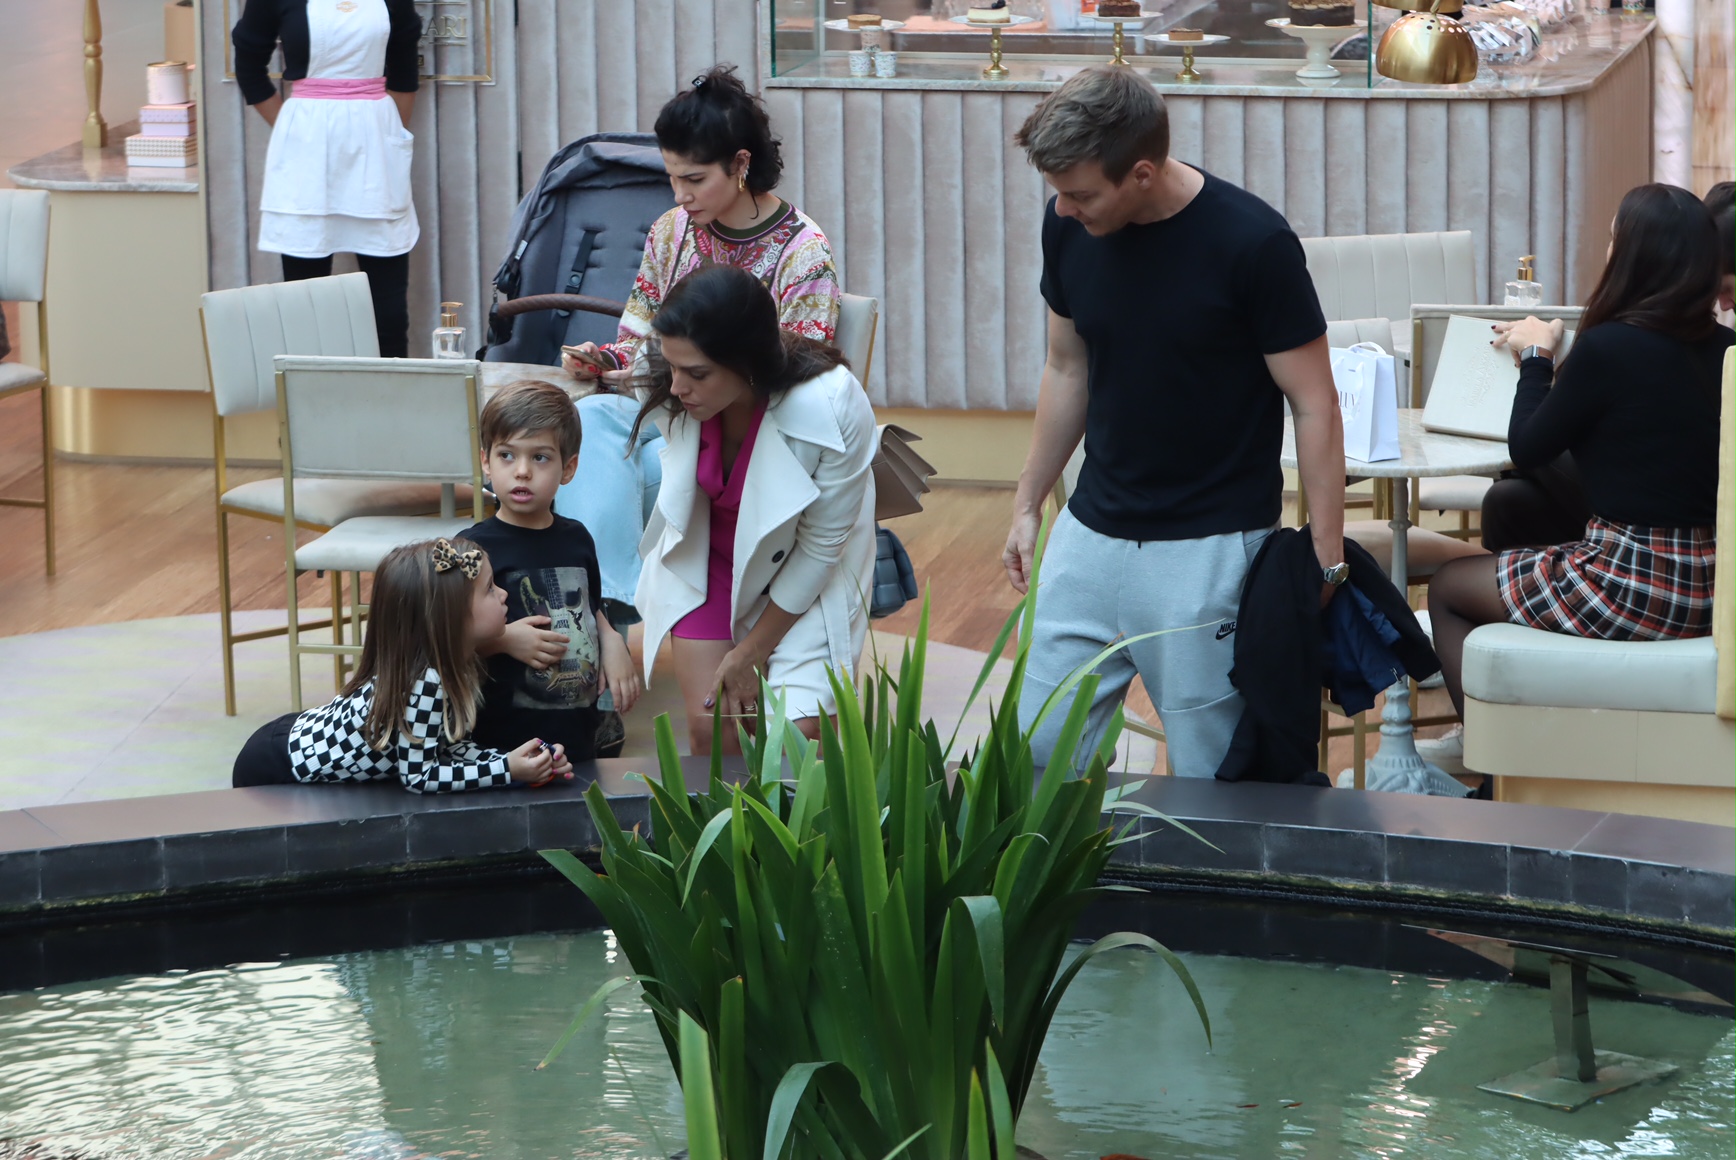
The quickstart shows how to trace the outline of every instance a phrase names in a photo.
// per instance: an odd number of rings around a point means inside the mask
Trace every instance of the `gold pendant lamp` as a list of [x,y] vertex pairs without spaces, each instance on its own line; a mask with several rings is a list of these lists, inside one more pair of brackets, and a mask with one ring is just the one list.
[[1463,0],[1432,0],[1425,10],[1420,0],[1373,0],[1383,6],[1405,10],[1406,14],[1394,22],[1382,36],[1376,51],[1375,66],[1380,75],[1406,82],[1428,84],[1454,84],[1470,82],[1477,76],[1479,60],[1475,44],[1465,26],[1443,12],[1461,12]]

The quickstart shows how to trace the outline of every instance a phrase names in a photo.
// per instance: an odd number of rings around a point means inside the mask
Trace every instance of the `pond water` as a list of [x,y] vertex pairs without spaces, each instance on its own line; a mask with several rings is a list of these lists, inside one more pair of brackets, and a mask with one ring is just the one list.
[[[649,1012],[624,988],[548,1071],[532,1070],[584,997],[626,967],[607,932],[509,937],[82,983],[0,995],[0,1158],[42,1160],[472,1157],[505,1160],[581,1157],[666,1157],[683,1145],[679,1094]],[[1732,1125],[1736,1042],[1729,1019],[1594,996],[1591,1021],[1598,1046],[1678,1063],[1673,1079],[1622,1093],[1570,1115],[1476,1091],[1475,1085],[1551,1055],[1547,993],[1522,985],[1213,955],[1184,955],[1210,1006],[1216,1043],[1209,1051],[1183,989],[1153,956],[1123,951],[1101,956],[1081,973],[1053,1027],[1019,1130],[1019,1141],[1053,1160],[1090,1160],[1113,1153],[1158,1158],[1416,1157],[1488,1160],[1658,1156],[1728,1160],[1736,1146]]]

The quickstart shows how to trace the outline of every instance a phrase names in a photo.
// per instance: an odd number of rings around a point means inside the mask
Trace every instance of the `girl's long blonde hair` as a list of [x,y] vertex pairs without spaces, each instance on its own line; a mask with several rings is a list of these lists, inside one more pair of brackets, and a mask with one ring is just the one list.
[[[444,692],[445,708],[443,732],[450,741],[460,740],[473,729],[482,700],[486,669],[473,649],[468,632],[474,581],[459,566],[437,572],[434,561],[434,540],[397,547],[375,569],[367,631],[357,668],[343,691],[348,696],[373,680],[375,693],[363,736],[375,750],[385,749],[405,728],[411,690],[430,667],[437,672]],[[475,544],[462,538],[449,541],[458,552],[480,551]]]

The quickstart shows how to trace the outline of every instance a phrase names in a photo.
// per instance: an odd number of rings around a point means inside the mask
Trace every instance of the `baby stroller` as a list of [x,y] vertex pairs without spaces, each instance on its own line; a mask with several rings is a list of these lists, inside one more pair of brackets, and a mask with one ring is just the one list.
[[537,183],[516,209],[507,254],[494,279],[496,294],[489,311],[487,344],[478,356],[487,361],[558,365],[561,345],[611,342],[641,263],[646,236],[655,220],[675,204],[654,135],[604,132],[586,137],[563,147],[550,159]]

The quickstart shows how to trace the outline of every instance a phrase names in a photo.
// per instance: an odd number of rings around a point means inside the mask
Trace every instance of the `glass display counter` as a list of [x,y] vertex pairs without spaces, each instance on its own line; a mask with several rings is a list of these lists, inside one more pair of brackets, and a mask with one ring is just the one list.
[[[770,77],[883,85],[896,79],[924,83],[982,80],[1051,86],[1086,64],[1122,60],[1160,85],[1278,89],[1466,89],[1526,92],[1605,65],[1643,34],[1651,19],[1621,8],[1593,13],[1591,0],[1506,0],[1478,6],[1443,0],[1443,8],[1456,9],[1479,47],[1479,75],[1465,86],[1410,85],[1379,75],[1375,58],[1382,35],[1406,13],[1360,0],[1143,0],[1138,17],[1105,17],[1094,0],[1001,0],[1005,7],[989,9],[994,0],[767,0]],[[990,13],[994,23],[973,22],[973,12]]]

